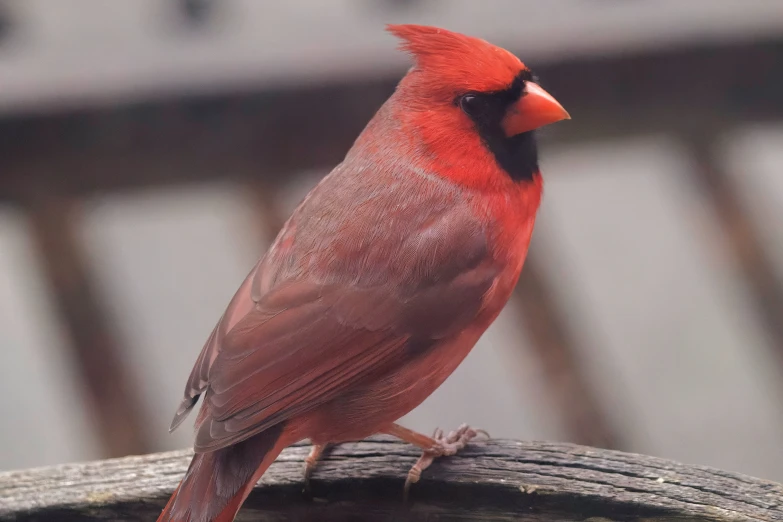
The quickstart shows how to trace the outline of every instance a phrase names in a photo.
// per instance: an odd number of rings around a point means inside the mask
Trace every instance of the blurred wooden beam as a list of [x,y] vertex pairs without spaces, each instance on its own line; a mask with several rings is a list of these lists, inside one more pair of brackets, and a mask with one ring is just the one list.
[[556,405],[567,432],[569,442],[609,449],[622,449],[624,445],[621,435],[610,421],[588,379],[579,357],[578,340],[571,332],[562,315],[562,308],[558,306],[552,292],[547,286],[546,275],[536,254],[530,251],[513,297],[514,302],[520,311],[522,321],[531,340],[531,347],[545,376],[546,391]]
[[[304,170],[331,167],[340,162],[351,144],[373,113],[393,91],[393,83],[383,82],[372,85],[361,84],[290,90],[272,93],[238,93],[234,96],[169,100],[107,111],[53,115],[0,121],[0,201],[18,201],[28,181],[15,174],[20,170],[30,171],[38,185],[58,184],[70,194],[79,196],[120,190],[168,186],[217,180],[255,181],[282,180]],[[247,167],[252,159],[253,169]]]
[[721,231],[728,249],[735,259],[750,292],[757,314],[765,328],[776,358],[783,366],[783,282],[778,275],[755,225],[741,203],[738,192],[731,178],[715,154],[723,136],[720,128],[707,128],[699,126],[689,132],[680,135],[692,162],[691,172],[712,208],[712,214]]
[[[289,176],[304,169],[330,168],[340,161],[363,126],[392,91],[404,70],[385,78],[342,84],[315,85],[259,92],[241,91],[209,96],[167,98],[111,108],[75,110],[56,114],[20,115],[0,120],[0,200],[19,200],[22,168],[37,166],[33,171],[43,185],[63,181],[70,193],[81,194],[250,176],[255,180]],[[542,142],[593,140],[672,131],[687,120],[709,122],[719,118],[734,124],[783,119],[783,40],[668,49],[647,54],[582,59],[534,67],[545,85],[568,109],[574,120],[542,130]],[[249,157],[258,162],[253,172],[243,167]]]
[[38,251],[38,258],[62,324],[69,337],[65,344],[71,351],[69,359],[74,360],[87,394],[88,413],[95,419],[105,457],[112,457],[146,453],[153,449],[146,434],[148,428],[138,396],[133,389],[123,361],[122,345],[119,336],[112,326],[98,297],[78,232],[78,202],[43,191],[29,199],[25,208],[33,241]]

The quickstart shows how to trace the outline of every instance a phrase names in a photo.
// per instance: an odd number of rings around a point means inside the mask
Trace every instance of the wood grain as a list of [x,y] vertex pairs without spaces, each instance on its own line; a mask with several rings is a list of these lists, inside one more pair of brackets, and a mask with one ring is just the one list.
[[[286,520],[318,521],[409,520],[449,521],[456,520],[588,521],[592,522],[688,520],[705,521],[783,521],[783,485],[705,467],[691,466],[657,458],[560,443],[497,440],[473,443],[463,454],[438,460],[412,489],[409,504],[402,503],[403,478],[418,454],[413,447],[384,437],[335,447],[315,472],[311,499],[302,494],[303,460],[310,447],[300,444],[283,452],[247,501],[237,520],[279,521]],[[39,521],[112,520],[125,521],[154,520],[187,467],[191,452],[181,451],[0,474],[0,520]]]

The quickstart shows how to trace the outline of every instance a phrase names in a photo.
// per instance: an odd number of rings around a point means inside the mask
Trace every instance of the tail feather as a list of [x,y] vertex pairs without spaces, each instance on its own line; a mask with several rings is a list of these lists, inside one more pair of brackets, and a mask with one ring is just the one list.
[[233,521],[242,504],[260,477],[285,447],[281,438],[283,428],[281,424],[234,445],[211,452],[195,454],[186,473],[156,522],[229,522]]

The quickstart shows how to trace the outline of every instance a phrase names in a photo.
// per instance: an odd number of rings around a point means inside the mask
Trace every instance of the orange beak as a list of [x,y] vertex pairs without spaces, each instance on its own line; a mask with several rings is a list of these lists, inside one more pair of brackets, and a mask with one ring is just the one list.
[[507,137],[511,137],[521,133],[531,131],[546,125],[570,118],[568,112],[547,92],[535,83],[527,81],[525,93],[508,111],[502,122],[502,126]]

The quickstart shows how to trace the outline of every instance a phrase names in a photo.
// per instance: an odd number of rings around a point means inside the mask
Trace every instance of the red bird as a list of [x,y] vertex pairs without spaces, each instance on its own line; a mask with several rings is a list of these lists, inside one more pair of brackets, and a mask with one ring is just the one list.
[[203,393],[203,404],[196,422],[195,457],[158,521],[232,521],[256,482],[284,448],[307,437],[315,444],[305,472],[308,477],[324,445],[362,439],[377,433],[394,435],[423,449],[425,453],[409,475],[408,484],[437,456],[453,454],[477,433],[466,425],[446,436],[428,437],[394,423],[425,400],[458,366],[506,304],[522,270],[543,190],[533,129],[570,117],[560,104],[533,81],[531,71],[514,55],[485,41],[433,27],[394,24],[388,27],[416,63],[362,132],[342,162],[309,193],[283,227],[273,245],[244,281],[196,361],[171,428],[176,429]]

